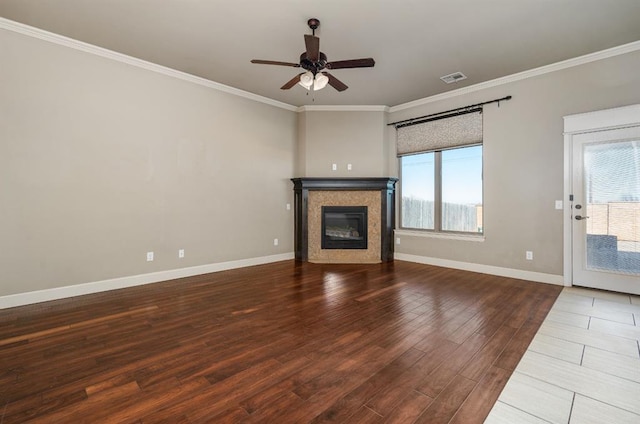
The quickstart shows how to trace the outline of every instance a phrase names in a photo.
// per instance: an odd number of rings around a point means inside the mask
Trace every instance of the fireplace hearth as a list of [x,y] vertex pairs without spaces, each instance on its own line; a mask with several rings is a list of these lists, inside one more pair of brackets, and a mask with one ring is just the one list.
[[[317,263],[376,263],[392,261],[394,252],[393,231],[395,223],[395,185],[398,178],[292,178],[294,184],[295,248],[295,260]],[[360,215],[365,210],[366,215]]]

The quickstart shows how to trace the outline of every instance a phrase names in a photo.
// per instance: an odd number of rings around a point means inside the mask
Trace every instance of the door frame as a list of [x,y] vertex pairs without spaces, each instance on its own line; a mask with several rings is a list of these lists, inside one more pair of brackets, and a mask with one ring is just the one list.
[[640,104],[577,114],[564,116],[564,172],[563,213],[563,281],[565,286],[573,286],[573,260],[572,227],[573,223],[572,214],[573,205],[572,198],[573,160],[572,155],[573,139],[575,135],[600,131],[618,129],[640,125]]

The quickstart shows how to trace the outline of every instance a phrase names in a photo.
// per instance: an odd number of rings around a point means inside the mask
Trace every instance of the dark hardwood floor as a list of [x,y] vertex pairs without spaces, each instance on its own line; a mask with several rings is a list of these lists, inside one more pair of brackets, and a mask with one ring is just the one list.
[[398,261],[374,265],[318,265],[287,261],[10,309],[0,310],[0,423],[308,423],[482,423],[562,287]]

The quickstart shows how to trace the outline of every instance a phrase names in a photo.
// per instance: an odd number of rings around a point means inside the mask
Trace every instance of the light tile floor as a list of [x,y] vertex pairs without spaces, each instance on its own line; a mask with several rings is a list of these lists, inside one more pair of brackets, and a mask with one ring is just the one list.
[[555,303],[484,423],[486,424],[640,424],[640,297],[589,289],[571,287],[564,289]]

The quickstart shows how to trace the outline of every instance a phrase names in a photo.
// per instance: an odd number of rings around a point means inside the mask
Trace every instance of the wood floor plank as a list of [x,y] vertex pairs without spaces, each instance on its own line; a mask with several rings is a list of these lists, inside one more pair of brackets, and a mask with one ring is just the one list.
[[421,393],[414,390],[409,393],[390,413],[386,415],[386,419],[384,422],[387,424],[398,424],[413,423],[433,401],[433,399]]
[[504,350],[511,340],[516,330],[507,325],[502,325],[492,336],[482,349],[472,357],[470,361],[460,373],[462,375],[474,381],[479,381],[482,377],[489,369],[494,362]]
[[362,381],[356,388],[338,400],[313,420],[314,423],[329,422],[343,422],[348,419],[369,399],[385,387],[399,374],[408,369],[418,361],[425,353],[415,349],[408,349],[393,361]]
[[491,367],[479,383],[472,391],[461,407],[459,408],[454,417],[449,424],[481,424],[483,423],[507,382],[512,372],[496,367]]
[[373,411],[365,406],[363,406],[350,418],[349,422],[353,424],[371,424],[380,423],[383,421],[383,417]]
[[480,351],[487,341],[487,337],[479,334],[475,334],[465,342],[443,360],[442,363],[422,380],[421,384],[417,385],[416,390],[433,398],[437,398],[440,393],[457,375],[462,368],[470,362],[476,352]]
[[397,376],[382,387],[374,396],[370,397],[366,404],[370,408],[381,415],[386,416],[404,399],[418,387],[431,373],[435,369],[449,357],[459,346],[451,342],[445,341],[445,343],[434,345],[432,350],[428,352],[405,371]]
[[4,310],[0,310],[0,420],[3,424],[29,422],[58,423],[95,422],[164,423],[223,422],[434,422],[461,421],[490,409],[502,384],[523,353],[562,287],[400,261],[368,265],[302,263],[291,260],[168,281]]
[[448,423],[462,405],[477,383],[462,376],[458,375],[450,381],[446,387],[437,397],[434,401],[418,418],[415,422],[422,424],[443,424]]
[[503,351],[496,360],[495,365],[504,369],[507,370],[513,371],[524,354],[540,326],[540,323],[533,319],[528,319],[505,346]]

